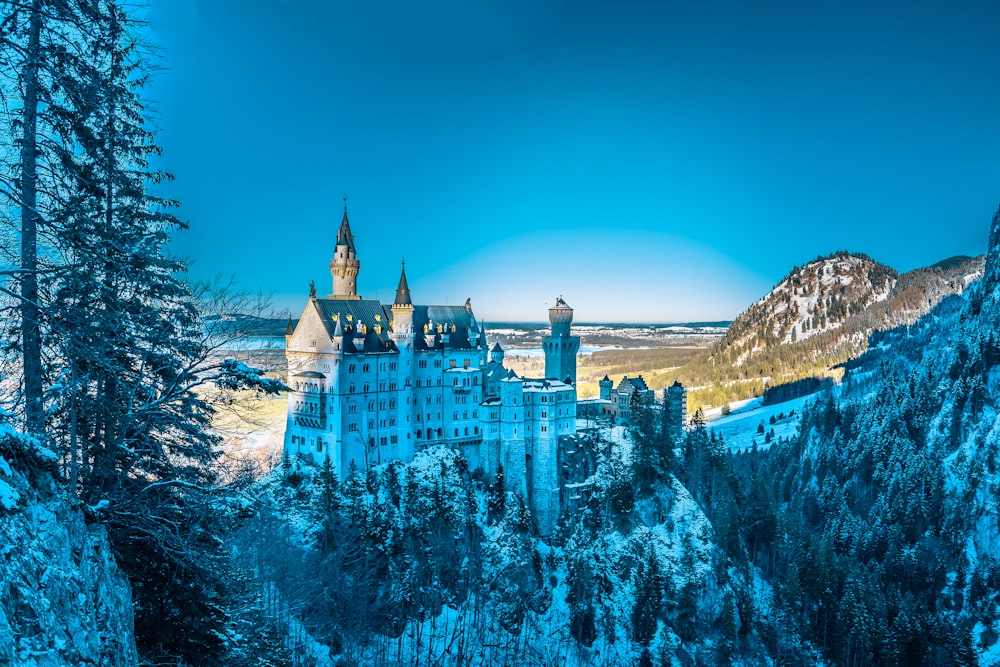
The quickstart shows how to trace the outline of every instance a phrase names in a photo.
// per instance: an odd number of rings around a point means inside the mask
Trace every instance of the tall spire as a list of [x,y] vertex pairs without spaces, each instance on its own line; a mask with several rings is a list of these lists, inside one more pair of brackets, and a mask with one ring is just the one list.
[[396,292],[394,305],[412,305],[412,303],[405,273],[405,258],[402,262],[401,274]]
[[344,200],[344,209],[342,221],[337,236],[337,245],[346,245],[351,252],[356,252],[354,244],[354,238],[349,225],[346,202],[347,198],[345,195]]
[[358,299],[357,288],[357,276],[360,269],[360,264],[358,260],[353,236],[348,219],[346,203],[346,197],[344,197],[344,215],[338,233],[334,256],[330,263],[330,269],[333,280],[333,291],[329,298],[348,299]]

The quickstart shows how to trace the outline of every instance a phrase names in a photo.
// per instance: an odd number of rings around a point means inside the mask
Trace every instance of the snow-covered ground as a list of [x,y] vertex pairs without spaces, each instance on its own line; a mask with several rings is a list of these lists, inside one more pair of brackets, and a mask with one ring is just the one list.
[[[817,395],[813,394],[782,403],[764,406],[760,398],[732,403],[730,415],[722,416],[720,410],[716,409],[706,415],[708,428],[712,429],[723,437],[727,445],[733,450],[751,449],[755,444],[758,448],[770,446],[765,442],[766,434],[773,428],[773,438],[791,437],[797,434],[803,406],[807,403],[815,400]],[[758,429],[763,423],[764,435]],[[775,417],[775,424],[770,423],[771,417]]]

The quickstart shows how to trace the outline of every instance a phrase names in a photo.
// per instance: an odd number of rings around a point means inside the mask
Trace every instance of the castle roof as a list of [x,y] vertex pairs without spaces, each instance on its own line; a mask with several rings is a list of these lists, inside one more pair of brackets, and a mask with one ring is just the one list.
[[[376,300],[326,298],[311,300],[330,339],[343,339],[345,352],[356,352],[360,346],[365,352],[393,351],[397,348],[391,337],[392,308]],[[413,327],[415,331],[422,331],[426,324],[435,333],[433,347],[441,347],[446,333],[448,348],[471,349],[468,332],[470,328],[475,326],[475,319],[470,310],[463,306],[414,305]],[[426,349],[422,336],[416,336],[415,346],[419,349]],[[355,344],[354,339],[364,337],[363,344],[360,340]],[[438,325],[443,327],[442,333],[436,331]]]
[[317,298],[314,302],[323,322],[324,326],[332,339],[336,334],[336,329],[338,322],[344,332],[351,329],[360,333],[362,325],[370,330],[377,326],[382,326],[385,331],[392,319],[391,312],[378,300]]
[[350,251],[356,252],[353,235],[350,228],[347,212],[346,201],[345,201],[343,217],[337,236],[337,245],[346,245]]
[[411,299],[405,272],[405,260],[402,263],[401,273],[395,297],[394,305],[412,305]]

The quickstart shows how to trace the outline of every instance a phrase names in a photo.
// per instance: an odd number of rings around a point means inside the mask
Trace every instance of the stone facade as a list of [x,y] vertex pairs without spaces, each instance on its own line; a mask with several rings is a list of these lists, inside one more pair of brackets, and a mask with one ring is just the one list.
[[314,288],[299,321],[286,335],[289,399],[284,446],[286,455],[314,463],[328,457],[342,479],[352,468],[363,469],[393,460],[409,461],[419,449],[440,443],[462,450],[471,467],[491,479],[502,464],[509,489],[522,494],[544,533],[554,529],[560,508],[559,449],[576,437],[576,356],[581,339],[571,335],[573,311],[560,297],[549,311],[552,334],[544,339],[546,379],[523,379],[503,366],[504,353],[498,344],[488,351],[486,335],[468,300],[464,306],[413,305],[403,266],[393,305],[359,297],[356,286],[360,264],[345,208],[330,268],[334,292],[325,299],[316,297]]

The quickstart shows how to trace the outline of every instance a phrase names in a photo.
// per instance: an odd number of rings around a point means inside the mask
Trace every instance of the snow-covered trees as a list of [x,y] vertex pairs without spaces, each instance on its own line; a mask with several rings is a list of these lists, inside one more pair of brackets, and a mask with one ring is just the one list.
[[147,123],[141,92],[149,70],[135,18],[120,0],[3,2],[1,56],[17,76],[4,81],[6,128],[0,136],[13,178],[4,181],[5,210],[20,219],[21,252],[4,258],[21,292],[5,288],[10,307],[20,311],[21,346],[8,350],[8,373],[19,381],[23,395],[6,396],[14,407],[21,406],[26,433],[59,455],[66,486],[110,531],[115,555],[132,581],[139,648],[147,657],[164,654],[210,665],[226,644],[221,510],[212,469],[218,440],[209,428],[213,409],[196,389],[213,383],[227,390],[247,385],[270,392],[281,387],[242,365],[218,359],[207,339],[193,295],[181,279],[183,265],[164,251],[171,232],[184,226],[169,210],[176,204],[152,194],[150,186],[167,177],[149,163],[159,151]]

